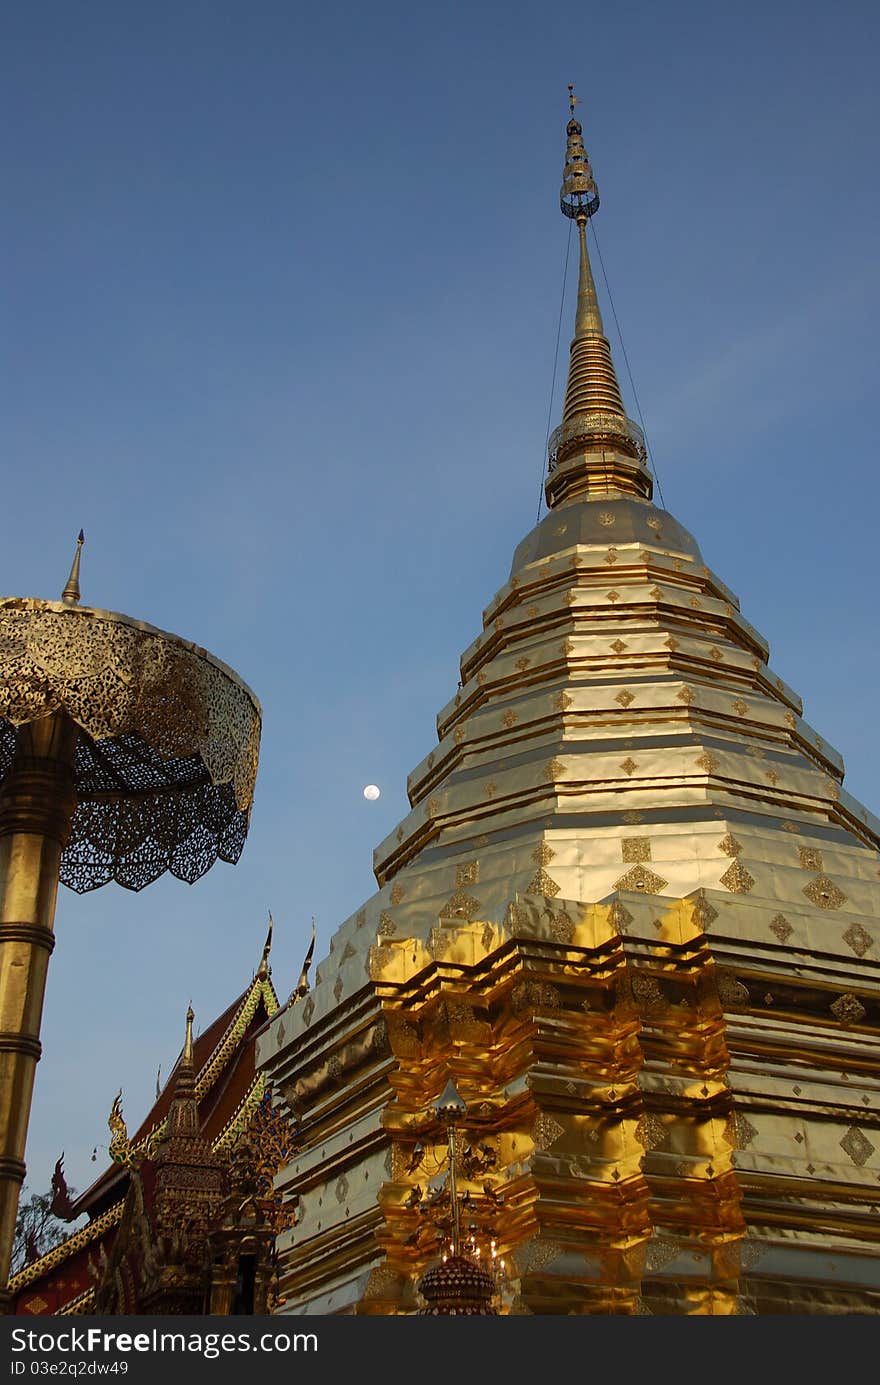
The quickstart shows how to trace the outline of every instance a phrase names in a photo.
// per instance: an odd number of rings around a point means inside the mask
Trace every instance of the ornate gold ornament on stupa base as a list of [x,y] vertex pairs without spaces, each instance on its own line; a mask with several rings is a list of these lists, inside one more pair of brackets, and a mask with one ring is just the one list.
[[218,859],[237,861],[247,832],[258,759],[261,712],[256,698],[231,670],[199,647],[126,616],[80,606],[79,572],[83,533],[61,601],[0,598],[0,1283],[8,1276],[36,1062],[40,1055],[39,1031],[59,880],[80,893],[114,881],[136,891],[167,871],[192,883]]
[[460,689],[438,716],[439,742],[408,778],[411,812],[374,853],[378,892],[336,930],[306,1002],[279,1014],[260,1038],[261,1065],[299,1129],[298,1151],[277,1185],[298,1207],[296,1226],[278,1240],[285,1312],[412,1314],[439,1260],[426,1226],[425,1166],[446,1156],[434,1106],[451,1078],[467,1110],[468,1139],[492,1165],[459,1170],[458,1191],[477,1223],[488,1214],[508,1276],[500,1312],[546,1314],[880,1313],[880,974],[880,823],[842,789],[842,759],[803,719],[800,699],[768,665],[768,647],[681,524],[654,504],[642,434],[626,416],[591,274],[586,232],[599,198],[572,103],[561,205],[580,230],[579,298],[562,422],[551,442],[546,491],[549,512],[515,550],[510,577],[483,612],[483,629],[462,656]]

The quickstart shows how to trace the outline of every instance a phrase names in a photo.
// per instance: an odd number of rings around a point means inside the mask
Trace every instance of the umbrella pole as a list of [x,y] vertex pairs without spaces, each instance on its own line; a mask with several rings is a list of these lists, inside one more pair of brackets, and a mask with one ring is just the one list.
[[8,1280],[20,1191],[25,1172],[24,1155],[36,1066],[41,1050],[39,1037],[48,962],[54,943],[53,926],[61,857],[68,839],[76,802],[72,764],[79,730],[62,710],[18,728],[14,763],[0,791],[0,1287],[0,1312],[9,1311]]

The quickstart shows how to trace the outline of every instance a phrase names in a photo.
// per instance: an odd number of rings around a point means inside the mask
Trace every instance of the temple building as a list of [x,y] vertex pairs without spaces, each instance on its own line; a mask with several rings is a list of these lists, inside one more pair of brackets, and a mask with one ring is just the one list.
[[289,1220],[272,1189],[272,1177],[291,1152],[293,1132],[283,1114],[272,1109],[262,1073],[255,1070],[255,1036],[279,1007],[269,964],[271,924],[259,966],[245,990],[195,1039],[190,1008],[182,1051],[171,1074],[134,1136],[128,1136],[119,1093],[109,1116],[111,1163],[80,1197],[70,1198],[60,1159],[53,1180],[53,1212],[71,1223],[87,1215],[88,1221],[57,1246],[25,1266],[10,1281],[13,1314],[249,1313],[270,1311],[276,1301],[274,1243],[277,1228]]
[[[880,822],[844,791],[842,758],[803,718],[801,699],[770,667],[768,646],[686,529],[655,504],[644,439],[624,407],[591,270],[586,229],[600,201],[572,103],[560,205],[578,230],[580,266],[575,327],[562,420],[551,441],[544,517],[516,548],[508,578],[485,608],[479,633],[460,658],[460,688],[437,716],[438,741],[408,778],[411,811],[374,853],[377,892],[336,929],[308,996],[277,1011],[257,1041],[257,1061],[298,1141],[275,1186],[297,1220],[277,1237],[281,1313],[414,1315],[459,1298],[485,1307],[485,1273],[491,1274],[499,1314],[880,1313],[880,974]],[[460,1106],[437,1101],[452,1082]]]

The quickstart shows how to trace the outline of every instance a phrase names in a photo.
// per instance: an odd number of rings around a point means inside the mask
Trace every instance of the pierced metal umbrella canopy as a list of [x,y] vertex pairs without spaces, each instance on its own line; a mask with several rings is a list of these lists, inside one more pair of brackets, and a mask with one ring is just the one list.
[[35,1071],[48,960],[54,945],[53,922],[59,881],[82,893],[113,880],[136,891],[166,872],[193,883],[218,859],[237,862],[247,833],[258,760],[261,715],[258,700],[230,669],[198,646],[128,617],[78,605],[82,533],[61,602],[0,597],[0,1287],[7,1282]]
[[60,867],[60,882],[81,893],[112,881],[137,891],[167,871],[192,884],[218,859],[237,862],[247,833],[259,752],[260,708],[255,696],[228,667],[196,645],[125,616],[62,602],[11,598],[0,599],[0,784],[13,769],[18,728],[60,711],[79,729],[72,761],[76,804]]

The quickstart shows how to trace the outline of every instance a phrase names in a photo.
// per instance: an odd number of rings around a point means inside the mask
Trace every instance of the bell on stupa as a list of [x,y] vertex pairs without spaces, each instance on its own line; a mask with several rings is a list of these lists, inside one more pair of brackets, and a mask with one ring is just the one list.
[[298,1150],[276,1185],[297,1209],[296,1223],[277,1243],[285,1313],[417,1314],[419,1283],[433,1285],[438,1251],[430,1214],[447,1146],[436,1103],[451,1080],[457,1093],[458,1199],[478,1241],[487,1226],[506,1267],[500,1314],[828,1314],[880,1312],[880,974],[880,822],[844,791],[842,758],[804,718],[800,697],[770,667],[768,646],[683,526],[655,503],[644,440],[623,402],[590,265],[587,231],[600,199],[572,98],[560,207],[578,228],[580,280],[562,421],[551,440],[545,489],[548,512],[516,548],[509,576],[483,612],[482,628],[461,657],[459,689],[438,715],[438,741],[407,779],[411,811],[374,852],[377,892],[337,928],[305,1000],[277,1013],[259,1041],[260,1064],[299,1132]]

